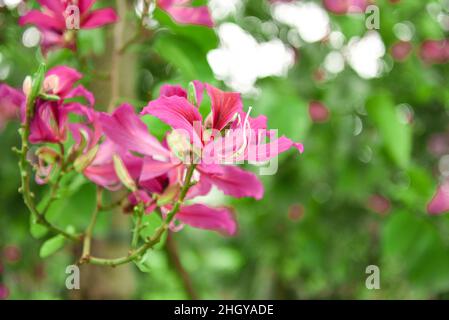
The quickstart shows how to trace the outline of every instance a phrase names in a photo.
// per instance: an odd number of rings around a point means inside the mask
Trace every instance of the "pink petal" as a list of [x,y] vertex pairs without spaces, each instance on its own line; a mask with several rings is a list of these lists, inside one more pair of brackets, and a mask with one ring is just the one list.
[[239,93],[229,92],[225,92],[218,89],[206,83],[206,89],[211,99],[212,109],[212,128],[221,131],[233,118],[237,113],[242,112],[242,104],[241,97]]
[[107,24],[114,23],[118,21],[118,17],[115,12],[112,8],[102,8],[104,9],[100,9],[93,11],[86,16],[83,20],[81,24],[81,28],[85,29],[89,29],[99,27]]
[[41,6],[48,8],[51,11],[55,14],[60,14],[61,16],[65,9],[61,0],[37,0]]
[[140,174],[142,167],[142,159],[131,155],[119,147],[107,138],[100,146],[99,150],[92,164],[83,171],[84,175],[90,180],[96,184],[112,190],[117,190],[121,185],[119,178],[117,177],[113,163],[113,155],[117,154],[121,157],[126,168],[133,179],[137,180]]
[[162,146],[158,140],[149,133],[146,126],[135,113],[133,107],[128,104],[122,104],[111,116],[103,112],[100,116],[101,123],[106,136],[124,149],[138,152],[144,155],[154,156],[158,155],[166,157],[170,157],[170,152]]
[[53,48],[64,47],[74,50],[75,48],[75,43],[73,42],[66,43],[64,39],[64,37],[62,31],[55,31],[52,29],[41,29],[40,31],[42,36],[41,45],[44,54],[46,53]]
[[26,24],[32,24],[36,26],[41,29],[49,29],[64,30],[66,26],[65,25],[64,20],[45,14],[37,10],[31,10],[23,16],[19,18],[19,24],[22,26]]
[[157,99],[149,103],[141,112],[142,115],[150,114],[158,118],[162,121],[169,125],[174,129],[181,129],[186,131],[189,135],[194,136],[196,141],[199,134],[197,131],[199,131],[201,126],[202,118],[197,108],[190,104],[185,98],[177,96],[162,96]]
[[197,107],[199,107],[200,106],[202,102],[205,85],[201,82],[197,80],[195,80],[194,79],[193,84],[195,88],[196,99],[197,103]]
[[161,86],[160,91],[160,96],[168,96],[166,97],[174,96],[178,96],[187,99],[187,91],[179,85],[166,85],[168,84]]
[[190,188],[186,196],[187,199],[192,199],[199,196],[204,196],[208,194],[211,190],[212,186],[212,184],[204,179],[200,179],[197,183]]
[[170,1],[158,1],[158,3],[164,11],[165,10],[177,23],[184,24],[189,24],[200,25],[212,28],[214,25],[211,15],[207,6],[190,7],[178,6],[174,5],[170,6],[164,5],[160,5],[166,2]]
[[91,92],[81,85],[79,85],[68,93],[64,98],[67,99],[78,97],[82,97],[86,99],[88,103],[89,107],[93,107],[95,103],[95,98],[92,92]]
[[296,143],[289,139],[284,136],[279,137],[281,138],[275,140],[268,143],[250,144],[247,149],[246,154],[246,160],[258,162],[264,162],[269,160],[275,157],[279,154],[288,150],[291,148],[296,148],[301,154],[304,150],[302,143]]
[[72,68],[65,66],[58,66],[49,70],[46,75],[46,80],[52,75],[58,77],[58,86],[54,91],[49,92],[60,96],[63,98],[68,94],[76,82],[82,78],[82,74],[76,70]]
[[183,206],[176,215],[176,219],[184,223],[197,228],[216,231],[226,235],[234,235],[237,231],[237,224],[234,218],[232,211],[226,208],[211,208],[201,204],[196,204],[188,206]]
[[449,183],[445,183],[441,184],[437,189],[435,194],[430,202],[427,207],[427,209],[428,213],[432,215],[436,215],[444,213],[449,211]]
[[79,0],[78,2],[79,10],[80,8],[80,13],[82,14],[88,11],[89,11],[92,6],[96,1],[97,0]]
[[15,109],[15,110],[19,109],[21,105],[25,102],[25,95],[20,91],[16,89],[5,84],[0,84],[0,109]]
[[263,185],[255,174],[243,170],[235,166],[223,165],[198,165],[198,170],[201,174],[201,179],[205,179],[205,181],[214,185],[226,194],[237,198],[246,197],[252,197],[259,200],[263,197],[264,191]]
[[165,174],[179,165],[181,163],[171,162],[164,162],[156,160],[153,159],[149,157],[145,157],[143,164],[142,171],[140,177],[140,181],[144,181],[152,179],[162,175]]
[[46,102],[38,101],[35,113],[30,125],[30,132],[29,141],[32,143],[37,143],[46,142],[55,143],[64,141],[66,136],[66,132],[67,112],[62,109],[59,103],[55,102]]
[[9,86],[5,84],[0,84],[0,130],[2,129],[5,123],[11,119],[15,118],[19,118],[19,112],[21,107],[25,102],[25,97],[23,93],[16,89]]

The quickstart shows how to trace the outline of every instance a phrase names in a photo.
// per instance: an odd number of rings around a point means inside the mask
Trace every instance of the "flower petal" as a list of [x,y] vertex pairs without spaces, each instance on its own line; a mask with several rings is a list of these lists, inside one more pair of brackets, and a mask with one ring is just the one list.
[[432,215],[436,215],[444,213],[449,211],[449,183],[445,183],[441,184],[437,189],[435,194],[430,202],[427,207],[427,209],[428,213]]
[[289,139],[284,136],[279,137],[281,138],[275,140],[268,143],[258,143],[251,144],[247,147],[246,156],[246,160],[254,162],[264,162],[269,160],[275,157],[279,154],[288,150],[292,147],[296,149],[301,153],[304,151],[303,145],[300,143],[296,143]]
[[158,140],[149,133],[146,126],[135,113],[133,107],[128,104],[123,104],[111,115],[104,113],[100,114],[100,120],[106,136],[124,149],[138,152],[144,155],[155,156],[163,156],[168,158],[170,156],[170,152],[162,146]]
[[96,1],[97,0],[79,0],[78,2],[79,10],[80,8],[80,13],[82,14],[88,11],[89,11],[92,6]]
[[[211,15],[207,6],[190,7],[182,6],[184,1],[162,1],[158,1],[158,5],[170,15],[177,23],[184,24],[188,24],[201,25],[212,28],[214,24],[212,20]],[[181,5],[176,6],[176,2],[180,3]]]
[[[51,76],[56,76],[58,80],[57,81],[57,87],[51,87],[52,91],[51,93],[61,96],[63,99],[68,94],[76,82],[82,78],[82,74],[76,70],[72,68],[65,66],[58,66],[49,70],[46,75],[46,81],[50,81],[48,80],[51,79]],[[45,86],[45,80],[44,82],[44,88]]]
[[150,114],[158,118],[162,121],[169,125],[174,129],[179,129],[184,130],[196,141],[200,140],[198,137],[200,134],[202,118],[197,108],[190,104],[185,98],[177,96],[162,96],[157,99],[149,103],[141,112],[142,115]]
[[32,24],[36,26],[41,29],[49,29],[64,30],[65,26],[64,21],[55,17],[43,13],[37,10],[31,10],[23,16],[19,18],[19,24],[22,26],[26,24]]
[[230,122],[232,121],[236,113],[242,112],[242,104],[241,97],[239,93],[229,92],[225,92],[218,89],[206,83],[206,89],[211,99],[212,109],[212,128],[220,131]]
[[226,194],[237,198],[246,197],[252,197],[259,200],[263,197],[264,191],[263,186],[257,176],[253,173],[243,170],[238,167],[226,165],[198,165],[198,170],[201,174],[201,178],[214,185]]
[[166,84],[166,85],[161,86],[160,91],[160,96],[168,96],[166,97],[174,96],[178,96],[187,99],[187,91],[179,85],[170,85]]
[[211,208],[201,204],[195,204],[193,205],[181,207],[180,211],[176,214],[176,218],[183,223],[197,228],[216,231],[226,235],[234,235],[237,231],[237,224],[234,218],[232,211],[226,208]]
[[99,27],[108,24],[114,23],[118,21],[118,17],[115,12],[112,8],[102,8],[104,9],[99,9],[91,12],[84,18],[81,24],[81,28],[85,29],[89,29]]
[[64,11],[63,2],[59,0],[37,0],[40,5],[47,8],[51,11],[56,14],[62,14]]
[[179,165],[181,163],[171,162],[164,162],[152,159],[151,157],[145,157],[144,159],[142,171],[140,177],[140,181],[144,181],[152,179],[160,176],[164,174],[165,174]]

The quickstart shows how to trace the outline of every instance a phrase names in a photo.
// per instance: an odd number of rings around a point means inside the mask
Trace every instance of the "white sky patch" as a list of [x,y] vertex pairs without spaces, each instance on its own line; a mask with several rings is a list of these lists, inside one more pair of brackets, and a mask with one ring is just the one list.
[[294,52],[277,38],[273,39],[268,42],[258,43],[254,37],[239,26],[232,23],[224,23],[218,29],[218,33],[220,40],[220,47],[209,52],[207,56],[208,62],[217,78],[222,80],[234,90],[244,93],[253,93],[256,91],[255,84],[258,78],[262,78],[272,76],[285,76],[294,63]]
[[241,8],[242,4],[242,0],[209,0],[209,7],[214,20],[222,20],[231,15],[234,14]]
[[379,76],[382,71],[383,63],[382,57],[385,55],[385,46],[380,36],[377,32],[373,31],[367,33],[363,38],[355,37],[351,38],[345,51],[347,60],[350,66],[357,72],[359,76],[367,79]]
[[272,16],[278,21],[296,29],[300,36],[303,40],[310,43],[320,41],[330,33],[330,22],[328,14],[322,7],[315,3],[311,2],[296,2],[291,3],[277,3],[272,6]]

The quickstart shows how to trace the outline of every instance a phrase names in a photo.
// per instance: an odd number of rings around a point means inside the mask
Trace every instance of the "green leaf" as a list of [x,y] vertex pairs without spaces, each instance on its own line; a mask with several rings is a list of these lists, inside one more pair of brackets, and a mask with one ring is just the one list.
[[55,253],[63,247],[65,243],[65,239],[62,235],[58,235],[44,242],[40,249],[40,253],[39,254],[41,258],[45,258],[50,256]]
[[449,275],[447,271],[449,268],[449,256],[447,247],[440,237],[436,229],[425,219],[419,217],[407,212],[393,212],[388,220],[385,224],[382,231],[382,247],[384,257],[394,261],[403,268],[409,281],[416,286],[438,290],[447,290],[449,287]]
[[366,105],[369,116],[378,130],[382,138],[385,150],[398,167],[405,169],[409,165],[412,148],[412,131],[411,126],[403,121],[401,121],[395,107],[394,102],[390,94],[386,93],[383,93],[370,97],[367,101]]
[[43,237],[48,233],[48,229],[44,226],[41,225],[37,223],[32,215],[30,215],[30,232],[31,234],[34,238],[39,239]]
[[196,79],[200,79],[206,82],[211,82],[213,79],[213,75],[206,59],[206,53],[203,53],[200,47],[195,43],[184,37],[170,34],[163,34],[158,37],[155,42],[153,47],[156,52],[170,63],[179,69],[183,78],[187,80]]

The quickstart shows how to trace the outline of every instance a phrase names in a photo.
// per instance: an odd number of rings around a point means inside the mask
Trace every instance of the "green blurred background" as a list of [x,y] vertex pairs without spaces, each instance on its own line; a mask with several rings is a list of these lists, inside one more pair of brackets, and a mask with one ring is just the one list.
[[[305,145],[305,153],[300,156],[293,152],[281,154],[277,175],[261,177],[266,190],[263,200],[240,199],[234,200],[215,192],[204,200],[215,205],[226,204],[235,208],[239,224],[239,234],[231,238],[187,227],[172,236],[196,297],[211,299],[441,299],[449,297],[449,218],[445,216],[428,216],[426,206],[444,172],[444,155],[449,153],[448,110],[449,106],[448,65],[424,63],[419,56],[419,46],[426,39],[444,39],[448,33],[449,1],[375,1],[380,9],[380,30],[367,32],[364,14],[336,15],[327,11],[331,35],[319,41],[307,41],[307,31],[320,29],[315,24],[304,30],[277,17],[272,2],[262,0],[224,1],[229,9],[220,11],[219,1],[210,1],[218,26],[213,30],[202,27],[176,25],[159,9],[154,12],[155,23],[146,41],[131,48],[128,57],[130,65],[123,82],[134,84],[133,93],[122,98],[140,109],[155,96],[163,83],[186,84],[195,78],[230,90],[244,90],[245,108],[253,106],[252,115],[266,114],[270,127]],[[80,294],[65,289],[65,268],[76,261],[76,248],[69,247],[46,259],[38,257],[42,240],[31,236],[29,215],[17,191],[19,184],[17,160],[10,148],[19,144],[18,120],[11,120],[0,134],[0,281],[4,299],[124,298],[149,299],[178,299],[192,297],[166,249],[152,251],[149,268],[143,272],[130,265],[113,271],[95,270],[100,276],[91,276]],[[19,88],[25,76],[32,73],[42,59],[33,37],[33,31],[17,26],[21,5],[12,8],[0,7],[0,80]],[[97,109],[104,109],[108,100],[102,87],[106,86],[112,27],[79,32],[78,55],[66,50],[53,51],[47,58],[48,65],[68,64],[84,72],[84,84],[97,94]],[[82,228],[87,225],[95,195],[93,186],[82,179],[58,204],[51,214],[53,221]],[[239,52],[227,55],[229,65],[240,63],[242,68],[254,57],[257,63],[242,72],[250,79],[235,79],[239,72],[223,71],[209,52],[221,48],[222,52],[240,45],[226,45],[219,32],[223,26],[241,29],[251,39]],[[117,226],[116,212],[101,216],[96,232],[99,245],[118,243],[129,235]],[[264,68],[264,60],[255,58],[261,47],[254,49],[254,44],[275,43],[286,60],[281,72],[266,73],[251,69]],[[384,52],[369,49],[350,51],[355,40],[374,33],[380,37]],[[368,290],[365,285],[367,265],[379,265],[381,276],[381,290]],[[414,49],[402,63],[392,57],[390,49],[399,40],[409,41]],[[324,118],[314,121],[309,112],[310,101],[318,101],[328,110]],[[266,63],[283,64],[275,51],[265,53]],[[153,134],[161,136],[166,128],[156,122],[150,124]],[[370,63],[378,66],[368,75],[359,69]],[[293,1],[290,5],[306,2],[321,8],[322,1]],[[135,12],[131,9],[123,19],[135,20]],[[358,64],[350,55],[365,55]],[[99,5],[110,5],[115,1],[99,1]]]

